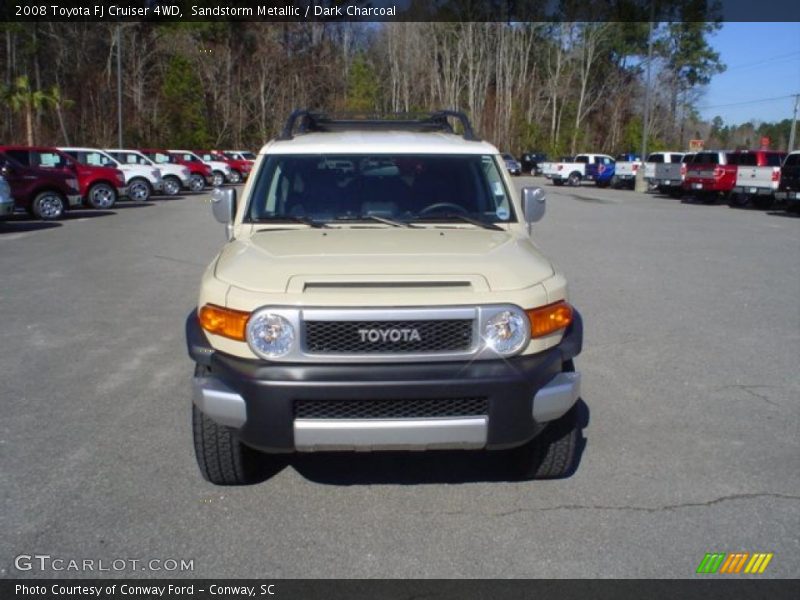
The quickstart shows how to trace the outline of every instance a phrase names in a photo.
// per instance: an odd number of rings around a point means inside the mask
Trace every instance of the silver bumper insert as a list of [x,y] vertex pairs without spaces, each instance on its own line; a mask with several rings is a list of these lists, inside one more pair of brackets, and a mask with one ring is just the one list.
[[546,385],[537,392],[533,401],[533,419],[538,422],[547,422],[557,419],[565,414],[575,403],[580,395],[580,372],[564,372],[557,375]]
[[236,428],[243,426],[246,421],[246,405],[243,397],[215,378],[201,377],[193,377],[193,402],[204,414],[219,424]]
[[298,451],[339,450],[416,450],[439,449],[479,449],[486,446],[488,435],[488,416],[475,417],[408,419],[296,419],[294,423],[295,446]]

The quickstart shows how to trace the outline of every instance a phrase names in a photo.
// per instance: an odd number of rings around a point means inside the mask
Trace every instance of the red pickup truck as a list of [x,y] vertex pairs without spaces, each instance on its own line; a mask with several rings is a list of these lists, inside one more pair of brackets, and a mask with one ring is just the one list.
[[691,163],[687,164],[686,175],[683,184],[684,191],[694,194],[708,202],[712,202],[721,196],[727,196],[733,189],[736,183],[737,166],[728,162],[728,153],[723,151],[703,151],[696,154]]
[[212,169],[207,165],[199,161],[188,161],[182,160],[179,156],[164,149],[137,149],[143,154],[157,164],[167,163],[183,165],[190,170],[189,188],[191,191],[200,192],[208,185],[210,186],[212,182]]
[[64,157],[53,148],[40,148],[0,146],[0,172],[8,182],[16,207],[24,209],[30,214],[41,219],[56,219],[62,217],[66,210],[81,206],[82,200],[76,175]]

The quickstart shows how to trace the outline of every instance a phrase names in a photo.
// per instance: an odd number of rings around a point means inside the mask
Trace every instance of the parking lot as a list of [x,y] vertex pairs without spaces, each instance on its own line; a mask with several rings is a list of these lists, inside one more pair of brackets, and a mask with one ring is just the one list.
[[[69,559],[192,559],[195,577],[692,577],[705,552],[770,552],[775,554],[763,577],[795,577],[800,570],[800,219],[779,211],[738,210],[592,186],[554,189],[542,179],[518,178],[518,184],[543,184],[548,192],[548,215],[534,229],[539,245],[567,273],[573,303],[584,315],[585,343],[576,365],[583,372],[584,446],[575,474],[564,480],[519,483],[505,479],[502,454],[463,453],[314,455],[297,457],[262,485],[238,488],[215,487],[202,481],[194,460],[190,421],[190,362],[184,347],[184,319],[195,304],[201,273],[224,241],[223,227],[211,219],[207,193],[137,204],[120,203],[109,211],[79,211],[56,223],[17,219],[0,225],[0,295],[3,317],[0,441],[2,488],[0,576],[91,576],[81,572],[19,572],[13,567],[16,555],[42,553]],[[163,576],[164,572],[142,571],[140,576]]]

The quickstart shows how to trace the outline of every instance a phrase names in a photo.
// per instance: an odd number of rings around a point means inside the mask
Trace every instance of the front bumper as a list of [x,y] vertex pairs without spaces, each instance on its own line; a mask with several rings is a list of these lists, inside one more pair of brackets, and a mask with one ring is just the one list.
[[[386,364],[280,364],[237,358],[214,351],[209,345],[193,311],[188,317],[186,327],[188,351],[194,361],[210,369],[203,377],[194,377],[194,404],[210,418],[238,430],[239,438],[247,445],[269,452],[329,450],[420,450],[438,448],[504,449],[521,445],[536,436],[548,422],[560,417],[574,405],[580,395],[580,373],[562,372],[563,363],[580,353],[582,345],[582,322],[578,312],[559,345],[538,354],[519,356],[504,360],[464,362]],[[454,416],[383,418],[295,418],[296,402],[419,401],[443,402],[466,397],[486,399],[485,414]]]

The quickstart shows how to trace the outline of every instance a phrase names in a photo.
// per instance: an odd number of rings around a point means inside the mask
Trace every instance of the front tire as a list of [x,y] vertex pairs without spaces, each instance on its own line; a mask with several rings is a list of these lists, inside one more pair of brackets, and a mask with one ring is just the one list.
[[233,184],[237,184],[241,183],[242,179],[242,175],[236,170],[232,170],[230,179],[230,183]]
[[196,173],[191,175],[190,180],[189,186],[191,191],[196,192],[202,192],[205,187],[205,180],[203,176]]
[[[580,427],[577,404],[572,406],[568,412],[558,419],[548,424],[538,436],[520,448],[513,451],[516,455],[516,468],[518,477],[524,480],[535,479],[554,479],[568,476],[572,471],[578,450],[580,439]],[[562,367],[563,372],[575,372],[573,360],[567,360]]]
[[105,183],[96,183],[89,190],[87,198],[90,206],[95,209],[108,209],[114,206],[117,200],[117,192],[113,187]]
[[548,424],[544,430],[535,438],[522,447],[514,451],[517,455],[516,465],[518,477],[523,480],[538,479],[553,479],[565,477],[571,473],[576,456],[580,435],[577,407],[574,406],[558,420]]
[[[264,479],[265,467],[270,457],[263,454],[245,445],[241,442],[233,429],[219,424],[208,417],[192,403],[193,439],[197,463],[203,478],[216,485],[246,485],[260,482]],[[207,368],[197,365],[195,371],[195,376],[207,375]]]
[[173,176],[165,176],[162,181],[162,188],[165,195],[170,196],[174,196],[179,194],[181,189],[181,182],[177,177]]
[[132,180],[128,188],[128,196],[132,201],[139,202],[147,202],[150,198],[152,194],[152,188],[150,184],[147,180],[141,178],[137,178]]
[[219,187],[223,185],[225,181],[225,178],[223,173],[219,171],[212,171],[212,187]]
[[34,199],[30,208],[30,212],[37,218],[44,220],[54,220],[62,217],[65,210],[65,203],[63,197],[55,191],[46,191],[38,194]]

